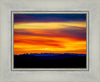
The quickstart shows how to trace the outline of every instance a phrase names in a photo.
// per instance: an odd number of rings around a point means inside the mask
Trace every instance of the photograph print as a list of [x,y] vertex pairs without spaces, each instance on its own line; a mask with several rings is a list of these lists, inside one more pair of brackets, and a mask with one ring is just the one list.
[[87,25],[87,21],[88,15],[87,17],[87,12],[12,12],[12,38],[13,42],[12,43],[13,47],[12,52],[13,52],[12,57],[12,68],[17,70],[18,69],[26,69],[24,70],[32,69],[30,70],[39,69],[52,69],[56,70],[57,69],[61,70],[66,69],[64,70],[70,69],[74,69],[74,70],[78,69],[82,70],[83,69],[87,69],[87,46]]

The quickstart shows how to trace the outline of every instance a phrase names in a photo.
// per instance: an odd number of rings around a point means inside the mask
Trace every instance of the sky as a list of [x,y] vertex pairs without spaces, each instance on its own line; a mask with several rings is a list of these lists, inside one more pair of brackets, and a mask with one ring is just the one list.
[[61,14],[57,13],[59,14],[14,14],[14,54],[18,55],[27,53],[31,54],[29,53],[71,53],[82,54],[86,54],[86,14],[68,14]]

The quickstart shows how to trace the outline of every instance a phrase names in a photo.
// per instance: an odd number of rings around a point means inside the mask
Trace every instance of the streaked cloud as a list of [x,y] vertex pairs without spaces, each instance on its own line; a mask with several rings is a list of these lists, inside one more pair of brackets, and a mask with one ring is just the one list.
[[73,28],[73,26],[76,27],[86,27],[86,22],[56,22],[42,23],[36,23],[32,22],[34,23],[20,23],[14,24],[14,28],[17,29],[56,29],[67,28],[72,26]]
[[[14,54],[18,54],[17,55],[25,53],[73,53],[86,54],[86,21],[85,16],[81,15],[78,18],[75,14],[74,16],[70,15],[69,15],[69,18],[63,18],[68,16],[57,15],[56,17],[55,17],[51,15],[44,16],[38,15],[15,15],[14,32]],[[55,21],[57,19],[58,21]],[[42,17],[37,17],[40,16]],[[58,16],[62,16],[60,17]],[[44,17],[44,21],[43,19]],[[34,22],[33,20],[34,18]],[[42,23],[41,21],[42,19]],[[53,22],[54,20],[55,22]],[[81,17],[82,16],[84,17]],[[19,18],[16,18],[17,17]],[[73,18],[74,17],[76,18]],[[51,19],[48,19],[49,18]],[[37,22],[38,21],[40,22]]]

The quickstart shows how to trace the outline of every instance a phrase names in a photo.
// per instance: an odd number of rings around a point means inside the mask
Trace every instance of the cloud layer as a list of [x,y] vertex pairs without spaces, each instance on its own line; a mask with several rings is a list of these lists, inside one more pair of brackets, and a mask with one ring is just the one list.
[[14,49],[14,54],[18,54],[16,55],[27,53],[73,53],[86,54],[86,15],[84,14],[67,14],[69,15],[63,14],[65,15],[61,14],[57,15],[57,14],[52,15],[45,14],[47,15],[41,14],[33,14],[17,14],[15,15],[14,16]]

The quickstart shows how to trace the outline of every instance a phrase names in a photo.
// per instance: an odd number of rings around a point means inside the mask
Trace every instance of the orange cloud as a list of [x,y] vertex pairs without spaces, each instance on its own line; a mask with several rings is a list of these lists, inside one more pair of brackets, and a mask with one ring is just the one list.
[[86,54],[86,26],[85,22],[69,22],[67,23],[28,23],[14,24],[14,54],[18,54],[16,55],[27,53],[71,53]]

